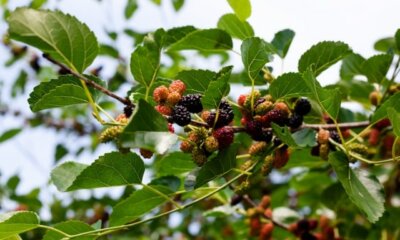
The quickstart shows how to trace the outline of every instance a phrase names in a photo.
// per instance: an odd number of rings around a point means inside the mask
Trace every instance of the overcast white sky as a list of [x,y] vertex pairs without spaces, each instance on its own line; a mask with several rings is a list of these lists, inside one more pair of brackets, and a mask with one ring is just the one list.
[[[396,29],[400,27],[399,0],[293,0],[253,0],[253,13],[249,20],[258,36],[270,41],[275,32],[287,28],[294,30],[296,35],[286,60],[284,71],[297,70],[297,62],[302,53],[312,45],[323,40],[340,40],[349,44],[354,51],[368,57],[374,54],[373,44],[377,39],[393,35]],[[161,27],[168,28],[185,25],[193,25],[199,28],[210,28],[215,27],[220,16],[226,13],[232,12],[225,0],[186,0],[186,4],[179,13],[175,13],[169,1],[165,0],[161,8],[157,7],[148,0],[139,0],[140,9],[129,22],[125,22],[123,15],[123,9],[126,1],[118,0],[104,0],[100,3],[93,0],[65,1],[51,1],[50,8],[58,6],[64,11],[72,14],[90,26],[101,41],[105,41],[104,29],[112,31],[132,27],[137,30],[148,31]],[[61,138],[54,133],[33,130],[20,135],[12,141],[0,145],[0,170],[3,175],[8,176],[19,172],[23,179],[21,191],[26,191],[34,187],[43,187],[49,179],[48,173],[52,167],[53,157],[53,143]],[[338,66],[322,74],[320,78],[327,82],[335,81],[338,76]],[[117,46],[128,56],[134,50],[127,39],[120,39]],[[14,73],[8,72],[0,65],[0,80],[14,80]],[[0,119],[0,133],[15,125],[10,119]],[[237,70],[241,68],[241,62],[239,56],[234,56],[232,62]],[[80,161],[89,162],[102,154],[98,151],[94,157],[84,155]],[[42,169],[35,167],[35,164],[27,160],[27,155],[31,155],[30,159],[37,159],[40,163]],[[192,64],[198,64],[202,66],[211,64],[193,60]],[[24,1],[11,1],[14,6],[20,6]],[[6,27],[3,22],[0,26],[0,34],[5,31]],[[19,104],[29,112],[26,102]],[[4,57],[0,52],[0,62],[4,62]],[[110,70],[114,66],[108,65],[106,69]],[[71,143],[77,139],[70,139]],[[235,48],[239,49],[238,43]]]

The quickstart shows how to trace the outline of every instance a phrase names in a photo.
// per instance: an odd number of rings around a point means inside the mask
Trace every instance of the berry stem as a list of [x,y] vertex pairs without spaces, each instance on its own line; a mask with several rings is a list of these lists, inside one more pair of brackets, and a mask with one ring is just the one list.
[[396,159],[396,148],[397,144],[400,140],[400,137],[398,136],[397,136],[394,141],[392,147],[392,159]]
[[[99,105],[97,103],[95,104],[96,106],[100,111],[101,112],[112,122],[116,124],[118,124],[118,122],[106,111]],[[104,122],[103,125],[105,124]]]
[[182,206],[168,196],[154,188],[149,185],[144,184],[140,184],[144,187],[142,188],[145,188],[151,191],[164,198],[168,201],[172,203],[177,209],[181,210],[182,208]]

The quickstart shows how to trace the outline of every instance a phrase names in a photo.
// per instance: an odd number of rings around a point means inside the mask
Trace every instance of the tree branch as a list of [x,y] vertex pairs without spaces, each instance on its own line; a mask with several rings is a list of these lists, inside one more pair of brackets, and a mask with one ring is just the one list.
[[59,62],[52,58],[47,54],[43,54],[43,57],[54,64],[58,66],[63,70],[68,73],[82,80],[88,85],[96,89],[113,98],[117,100],[125,105],[134,107],[134,105],[129,99],[121,97],[115,94],[109,90],[93,81],[89,79],[83,75],[72,70],[67,66]]

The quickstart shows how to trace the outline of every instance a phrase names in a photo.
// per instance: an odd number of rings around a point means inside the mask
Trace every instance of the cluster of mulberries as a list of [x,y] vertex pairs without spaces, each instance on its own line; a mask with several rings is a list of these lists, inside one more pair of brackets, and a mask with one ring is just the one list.
[[270,206],[271,204],[271,198],[268,196],[263,196],[260,203],[255,207],[247,209],[247,214],[249,225],[250,230],[249,235],[253,237],[258,237],[258,239],[272,239],[272,234],[274,227],[274,223],[271,221],[272,217],[272,210]]
[[[112,126],[103,130],[99,137],[99,141],[102,143],[105,143],[117,140],[123,130],[123,126]],[[121,114],[117,116],[116,121],[122,125],[126,125],[128,123],[128,119],[125,114]]]
[[311,150],[311,154],[315,156],[318,156],[325,160],[329,159],[328,158],[329,152],[333,150],[333,151],[337,149],[335,147],[331,142],[330,144],[329,139],[331,139],[337,143],[341,144],[342,142],[341,138],[339,134],[336,130],[332,130],[320,129],[316,135],[316,138],[318,145],[312,148]]
[[203,111],[201,115],[202,119],[211,127],[215,129],[217,129],[228,125],[232,122],[234,118],[234,114],[233,110],[231,106],[227,101],[223,100],[220,104],[218,108],[219,109],[208,111]]
[[234,136],[234,132],[232,128],[227,126],[221,128],[213,130],[209,130],[203,127],[192,130],[188,133],[187,139],[181,142],[180,148],[183,152],[192,154],[192,158],[195,163],[199,166],[203,165],[207,162],[207,158],[214,152],[220,149],[226,148],[228,146],[233,142]]
[[168,87],[164,86],[160,86],[154,89],[153,94],[153,98],[157,103],[156,107],[155,107],[157,111],[164,115],[169,116],[170,121],[179,125],[180,126],[184,126],[188,125],[191,121],[191,113],[200,113],[203,109],[201,101],[201,95],[197,94],[193,94],[183,95],[186,89],[186,85],[180,80],[174,80]]
[[303,117],[311,111],[311,104],[307,99],[301,98],[296,101],[293,109],[290,109],[288,105],[284,102],[277,102],[269,95],[262,97],[258,91],[254,91],[251,95],[241,95],[238,100],[238,104],[242,107],[241,112],[242,110],[243,117],[241,121],[242,125],[246,127],[246,132],[254,139],[252,140],[270,142],[272,138],[272,134],[265,128],[270,128],[272,123],[274,123],[280,126],[287,126],[293,129],[299,128],[303,122]]

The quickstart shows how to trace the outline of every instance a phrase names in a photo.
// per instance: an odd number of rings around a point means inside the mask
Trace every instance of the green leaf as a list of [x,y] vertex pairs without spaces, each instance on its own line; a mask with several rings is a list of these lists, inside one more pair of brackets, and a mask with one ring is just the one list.
[[[83,222],[75,220],[69,220],[69,221],[58,223],[53,226],[53,228],[57,229],[67,234],[72,235],[78,234],[86,232],[87,232],[95,230],[89,225]],[[44,234],[43,240],[59,240],[63,238],[65,236],[55,231],[49,230],[48,230],[45,235]],[[85,240],[93,240],[97,238],[96,236],[82,236],[78,239]]]
[[399,53],[399,50],[396,45],[396,41],[394,37],[388,37],[386,38],[382,38],[375,42],[374,47],[375,50],[386,53],[390,52],[394,52]]
[[124,129],[120,137],[121,143],[123,147],[138,148],[144,148],[155,152],[160,154],[164,154],[177,140],[177,136],[174,134],[168,132],[168,125],[166,119],[159,113],[155,110],[153,106],[146,102],[142,99],[140,99],[138,104],[136,105],[135,110],[128,124]]
[[119,152],[111,152],[99,157],[96,161],[89,166],[88,165],[72,162],[67,162],[62,164],[54,169],[51,174],[51,179],[60,191],[71,191],[81,189],[88,189],[105,187],[129,185],[130,184],[140,184],[142,180],[144,172],[144,164],[141,158],[134,153],[123,154]]
[[325,41],[314,45],[302,55],[300,59],[298,64],[298,68],[299,72],[305,72],[310,66],[316,77],[322,72],[352,52],[352,51],[348,45],[342,42]]
[[62,158],[68,154],[68,150],[65,146],[61,144],[57,144],[56,146],[55,153],[55,162],[57,162],[62,159]]
[[342,64],[340,70],[340,77],[344,80],[352,80],[354,76],[358,75],[362,75],[362,65],[364,64],[365,60],[361,55],[354,53],[352,53],[343,59]]
[[400,29],[398,29],[395,34],[395,40],[397,49],[400,50]]
[[180,152],[172,152],[167,155],[163,156],[160,160],[156,162],[157,175],[161,176],[170,175],[179,175],[190,172],[192,170],[196,167],[192,160],[191,155]]
[[234,14],[224,14],[219,20],[217,26],[231,35],[232,37],[237,38],[243,40],[247,38],[255,36],[254,35],[254,31],[251,25],[246,21],[242,21]]
[[316,134],[317,134],[315,130],[308,128],[304,128],[292,134],[292,136],[296,143],[299,147],[313,147],[318,145],[316,138]]
[[19,134],[22,130],[21,128],[12,128],[14,129],[10,129],[4,132],[0,135],[0,143],[4,142],[14,137]]
[[269,89],[269,92],[274,99],[288,99],[297,97],[306,96],[310,95],[311,93],[304,80],[301,74],[297,73],[286,73],[281,75],[274,80],[272,82]]
[[175,79],[179,79],[183,81],[185,83],[186,87],[186,92],[190,94],[193,93],[198,93],[203,94],[207,89],[211,81],[213,81],[217,73],[207,70],[185,70],[180,72],[179,72]]
[[30,8],[38,9],[42,7],[46,2],[47,4],[47,0],[32,0],[31,5],[30,3]]
[[290,29],[285,29],[276,33],[271,43],[275,48],[277,52],[277,53],[281,58],[285,58],[293,39],[295,35],[295,32]]
[[350,199],[356,206],[366,214],[369,221],[373,223],[377,221],[381,217],[385,210],[384,205],[384,201],[383,188],[376,177],[371,175],[367,172],[359,169],[351,169],[346,155],[341,152],[334,152],[329,155],[329,161],[336,173],[338,178]]
[[193,50],[206,51],[224,50],[228,50],[232,49],[233,45],[232,40],[229,34],[222,30],[218,29],[206,29],[202,30],[196,30],[189,33],[180,39],[176,42],[170,45],[167,49],[167,51]]
[[195,188],[201,187],[203,185],[214,179],[224,175],[225,174],[235,167],[236,163],[236,157],[239,146],[238,144],[232,144],[226,148],[219,151],[217,155],[206,163],[200,170],[196,179],[196,183],[194,187]]
[[38,10],[23,8],[17,8],[8,18],[10,38],[20,41],[32,46],[36,47],[45,53],[50,55],[55,60],[65,64],[72,69],[81,73],[91,64],[97,55],[98,51],[98,43],[95,36],[86,25],[80,22],[73,16],[58,11]]
[[[156,80],[160,65],[160,56],[161,46],[158,41],[162,41],[163,35],[164,34],[163,30],[159,30],[152,35],[145,37],[143,46],[138,46],[132,54],[130,62],[130,68],[133,76],[135,80],[144,86],[149,90]],[[149,94],[149,91],[146,92],[146,98]]]
[[178,27],[169,29],[166,33],[165,35],[164,42],[163,46],[165,47],[169,46],[174,43],[178,41],[190,33],[195,31],[197,30],[195,27],[191,26],[185,26],[181,27]]
[[[136,220],[156,207],[161,205],[168,200],[164,197],[147,188],[143,188],[134,192],[126,199],[114,206],[113,211],[110,217],[110,226],[116,226],[124,224]],[[150,186],[153,188],[167,196],[173,193],[169,188],[162,186]]]
[[244,21],[251,16],[251,12],[252,12],[250,0],[227,0],[229,4],[234,11],[237,16],[240,20]]
[[[89,103],[83,87],[79,79],[71,75],[65,75],[58,78],[59,79],[54,79],[48,82],[43,82],[34,88],[29,97],[28,102],[32,111],[35,112],[46,109],[62,107],[71,105]],[[96,97],[96,91],[91,89],[92,94]]]
[[256,37],[252,37],[244,40],[241,46],[242,61],[248,74],[249,78],[255,80],[260,71],[269,60],[270,59],[270,55],[266,49],[265,41],[260,38]]
[[138,5],[137,0],[128,0],[126,5],[125,8],[124,13],[125,19],[130,19],[136,11],[138,9]]
[[322,88],[315,77],[315,76],[311,69],[309,69],[303,73],[303,79],[305,80],[306,84],[310,90],[312,98],[316,101],[325,112],[329,114],[332,119],[336,119],[338,115],[341,103],[341,98],[340,93],[338,89],[328,89]]
[[99,55],[103,55],[108,56],[113,58],[117,58],[119,57],[119,53],[117,49],[110,45],[102,44],[101,43],[99,51]]
[[156,185],[168,187],[170,190],[174,191],[178,191],[181,185],[181,181],[178,177],[171,175],[168,176],[163,176],[152,180],[149,184],[150,185]]
[[396,93],[388,98],[374,113],[371,118],[371,123],[375,123],[378,122],[378,121],[388,117],[387,110],[389,108],[393,108],[398,112],[400,112],[400,103],[399,105],[400,99],[400,93]]
[[175,11],[179,11],[183,6],[185,2],[185,0],[172,0],[173,6]]
[[393,56],[388,54],[379,54],[381,55],[376,55],[367,59],[362,66],[362,71],[365,76],[367,76],[369,82],[372,83],[376,83],[380,84],[384,78],[385,78],[388,71],[392,62]]
[[388,107],[387,109],[387,113],[389,118],[392,125],[394,134],[398,137],[400,137],[400,112],[398,111],[396,111],[396,109],[392,107]]
[[220,103],[221,99],[229,93],[229,85],[228,83],[233,66],[228,66],[228,67],[224,67],[217,75],[217,79],[214,81],[210,82],[210,83],[201,100],[202,104],[205,109],[209,109],[218,108],[218,107]]
[[9,238],[19,234],[25,232],[32,230],[38,227],[39,223],[39,217],[36,213],[27,211],[19,211],[17,212],[10,212],[0,215],[0,239]]
[[274,123],[272,123],[271,126],[275,134],[279,139],[290,147],[294,147],[294,148],[298,147],[295,140],[294,140],[288,127],[287,126],[281,127],[278,125]]

